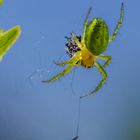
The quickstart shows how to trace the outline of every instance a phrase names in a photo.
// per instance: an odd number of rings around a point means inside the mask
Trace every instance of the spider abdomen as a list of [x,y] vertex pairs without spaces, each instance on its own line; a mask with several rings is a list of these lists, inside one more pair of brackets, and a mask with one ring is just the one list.
[[94,55],[98,55],[103,53],[106,49],[108,44],[109,38],[109,33],[108,28],[106,24],[103,19],[99,18],[95,18],[95,19],[88,23],[86,31],[85,40],[85,44],[88,50]]

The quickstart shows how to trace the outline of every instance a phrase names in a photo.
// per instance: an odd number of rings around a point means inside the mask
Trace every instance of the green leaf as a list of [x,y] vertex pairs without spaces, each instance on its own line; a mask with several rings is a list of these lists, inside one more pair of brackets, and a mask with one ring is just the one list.
[[19,37],[21,33],[21,30],[20,25],[19,27],[18,25],[14,27],[5,32],[2,31],[4,30],[0,30],[0,58],[1,60],[6,53],[12,46],[16,41]]
[[2,5],[3,1],[4,0],[0,0],[0,5]]

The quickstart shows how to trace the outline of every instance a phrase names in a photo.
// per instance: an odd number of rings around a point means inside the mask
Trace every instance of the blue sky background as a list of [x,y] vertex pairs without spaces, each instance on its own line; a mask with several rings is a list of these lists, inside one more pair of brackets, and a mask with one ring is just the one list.
[[[79,34],[82,32],[82,27],[88,8],[92,6],[92,13],[90,18],[97,17],[103,18],[106,22],[109,28],[111,35],[118,21],[120,13],[121,0],[114,1],[112,0],[87,0],[83,1],[77,0],[42,0],[38,1],[32,0],[11,0],[13,1],[4,0],[4,4],[0,8],[0,28],[7,30],[16,25],[21,25],[22,29],[22,34],[20,38],[13,47],[6,55],[0,65],[0,140],[70,140],[76,136],[76,130],[78,118],[78,102],[79,96],[89,92],[94,89],[101,79],[100,73],[95,69],[85,69],[81,67],[74,70],[69,74],[56,82],[48,85],[41,83],[41,80],[49,79],[50,77],[63,70],[63,67],[58,67],[53,64],[53,60],[64,60],[69,59],[65,51],[65,40],[64,36],[72,32]],[[139,83],[140,75],[140,65],[139,61],[140,47],[140,20],[139,16],[140,10],[139,6],[140,2],[137,0],[124,0],[125,12],[124,22],[114,42],[110,43],[107,51],[103,54],[112,56],[112,62],[106,69],[109,77],[104,87],[95,95],[84,99],[81,103],[81,113],[79,135],[79,140],[126,140],[130,139],[130,136],[140,122],[140,87]]]

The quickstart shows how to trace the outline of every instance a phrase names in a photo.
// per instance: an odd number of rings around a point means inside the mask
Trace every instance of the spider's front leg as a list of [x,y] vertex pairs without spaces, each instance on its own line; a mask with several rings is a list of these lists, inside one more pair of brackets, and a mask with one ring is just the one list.
[[55,64],[59,66],[63,66],[69,64],[75,63],[79,58],[79,56],[81,52],[78,52],[74,55],[76,56],[74,56],[70,59],[66,61],[62,62],[56,62],[54,61]]
[[68,61],[60,62],[53,61],[54,63],[55,64],[59,66],[63,66],[71,63],[69,59]]
[[64,68],[63,72],[60,73],[48,80],[44,81],[41,82],[48,83],[53,82],[57,80],[61,77],[65,75],[71,71],[75,65],[73,64],[69,65],[65,70]]
[[85,21],[83,25],[83,29],[82,40],[81,41],[83,45],[85,38],[85,34],[87,26],[89,16],[92,9],[91,7],[90,7],[87,14]]
[[94,88],[96,89],[91,92],[92,93],[86,94],[85,95],[80,97],[81,98],[89,96],[95,93],[96,92],[103,86],[107,79],[107,74],[101,65],[97,62],[95,62],[95,65],[101,74],[102,74],[103,78],[96,88]]
[[60,73],[48,80],[43,81],[41,82],[48,83],[53,82],[57,80],[61,77],[69,73],[73,68],[74,67],[76,66],[78,61],[79,61],[80,55],[81,52],[78,52],[74,55],[76,56],[74,56],[69,60],[65,62],[59,62],[55,64],[60,65],[70,64],[67,66],[69,67],[67,67],[63,70],[64,71]]
[[124,13],[124,4],[122,2],[121,8],[120,19],[116,27],[112,36],[112,37],[109,38],[109,42],[112,42],[115,38],[118,32],[121,25],[123,21]]
[[56,62],[54,61],[55,64],[59,66],[62,66],[73,63],[74,59],[73,58],[67,61],[61,62]]

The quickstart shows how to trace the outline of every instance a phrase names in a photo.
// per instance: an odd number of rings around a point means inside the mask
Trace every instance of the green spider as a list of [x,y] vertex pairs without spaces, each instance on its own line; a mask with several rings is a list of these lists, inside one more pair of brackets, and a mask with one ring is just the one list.
[[[107,25],[103,19],[101,18],[95,18],[92,20],[88,22],[89,15],[91,11],[91,7],[89,10],[84,23],[83,27],[83,31],[82,36],[78,36],[74,34],[71,34],[72,37],[71,38],[65,37],[67,38],[67,42],[66,44],[67,48],[67,52],[71,58],[67,61],[63,62],[55,62],[55,64],[60,66],[67,65],[68,65],[63,71],[50,79],[42,82],[46,82],[48,83],[53,82],[57,80],[61,77],[67,74],[76,66],[82,66],[86,68],[91,68],[94,66],[98,69],[101,74],[102,74],[103,78],[98,85],[91,93],[87,94],[84,95],[79,98],[81,98],[92,95],[100,89],[106,81],[107,79],[107,74],[105,70],[104,69],[111,61],[111,57],[109,56],[103,56],[102,53],[107,49],[108,43],[113,41],[115,38],[122,23],[124,14],[124,5],[122,2],[121,8],[120,19],[116,27],[112,36],[110,38],[109,35],[109,30]],[[106,61],[105,62],[102,67],[98,61],[97,63],[97,59],[101,59]]]

